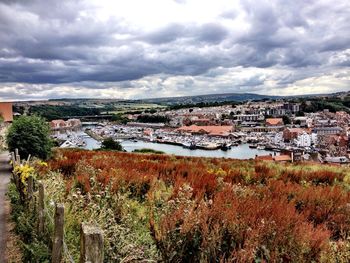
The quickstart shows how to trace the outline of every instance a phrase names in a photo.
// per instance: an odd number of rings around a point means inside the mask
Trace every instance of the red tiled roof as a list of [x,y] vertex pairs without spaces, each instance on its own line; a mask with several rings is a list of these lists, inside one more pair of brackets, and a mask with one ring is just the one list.
[[278,155],[280,156],[275,156],[273,159],[276,161],[290,161],[292,160],[291,156],[287,155]]
[[3,118],[5,122],[9,122],[13,121],[13,106],[12,102],[0,102],[0,114]]
[[273,126],[279,125],[283,125],[283,119],[281,118],[267,118],[266,120],[266,124]]
[[304,133],[302,132],[310,133],[311,131],[310,129],[296,128],[288,128],[286,129],[290,131],[288,132],[295,133]]
[[256,156],[256,158],[254,159],[259,160],[268,160],[266,161],[271,160],[272,162],[273,158],[271,155],[270,155],[265,155],[261,156]]
[[227,134],[231,132],[233,127],[231,126],[202,126],[192,125],[190,126],[184,126],[177,129],[179,131],[189,132],[193,133],[197,133],[202,131],[211,135],[223,135]]

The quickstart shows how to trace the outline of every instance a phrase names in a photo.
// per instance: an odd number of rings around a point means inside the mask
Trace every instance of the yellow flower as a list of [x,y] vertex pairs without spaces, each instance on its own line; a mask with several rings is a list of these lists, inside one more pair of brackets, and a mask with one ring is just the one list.
[[47,163],[43,161],[39,161],[39,163],[37,163],[41,166],[45,166],[46,167],[49,165]]
[[27,164],[23,165],[16,165],[14,168],[13,172],[17,175],[18,175],[20,179],[23,184],[26,184],[27,179],[31,176],[34,176],[35,172],[34,168]]

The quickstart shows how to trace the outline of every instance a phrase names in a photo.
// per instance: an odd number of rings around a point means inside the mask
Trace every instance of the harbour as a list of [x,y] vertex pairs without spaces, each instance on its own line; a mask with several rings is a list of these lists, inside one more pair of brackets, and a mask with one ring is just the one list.
[[[226,148],[218,147],[218,144],[213,142],[201,143],[203,144],[197,143],[195,147],[191,147],[190,142],[185,142],[181,144],[180,142],[172,142],[169,140],[147,140],[140,137],[139,138],[118,140],[127,152],[134,152],[132,151],[146,148],[158,151],[162,151],[166,154],[178,155],[178,156],[201,157],[230,158],[237,159],[249,159],[254,158],[257,156],[267,155],[271,154],[274,155],[279,154],[273,151],[263,149],[259,147],[252,148],[250,143],[240,143],[242,144],[235,143],[231,144]],[[64,141],[61,147],[64,148],[80,148],[90,150],[100,149],[101,143],[96,135],[92,137],[91,127],[81,129],[67,130],[54,133],[54,137]]]

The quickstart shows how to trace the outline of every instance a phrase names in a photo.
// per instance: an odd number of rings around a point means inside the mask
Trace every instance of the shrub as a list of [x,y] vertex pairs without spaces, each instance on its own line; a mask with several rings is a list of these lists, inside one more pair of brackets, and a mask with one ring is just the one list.
[[50,132],[50,129],[48,125],[42,118],[35,116],[22,116],[14,120],[8,131],[6,139],[8,146],[9,150],[14,151],[17,147],[22,157],[26,158],[30,154],[33,156],[38,157],[42,159],[46,159],[50,156],[51,152],[52,142],[49,136]]
[[[348,191],[348,168],[323,165],[309,165],[295,164],[283,165],[276,163],[231,160],[214,158],[197,158],[150,154],[127,153],[106,151],[58,150],[55,158],[49,161],[49,168],[62,171],[66,176],[52,177],[48,183],[54,195],[58,192],[55,182],[60,178],[61,182],[61,197],[71,209],[70,214],[74,222],[88,218],[99,223],[108,234],[108,245],[105,251],[111,261],[122,258],[129,260],[141,260],[147,258],[156,259],[154,243],[164,262],[331,262],[348,257],[350,229],[350,195]],[[142,251],[153,256],[145,257]],[[339,257],[337,251],[342,252]]]
[[101,149],[106,150],[112,150],[119,151],[123,151],[123,148],[119,142],[114,140],[113,138],[108,138],[104,140],[103,141],[101,147]]
[[216,195],[213,200],[206,201],[202,200],[191,200],[192,190],[189,186],[184,186],[176,198],[168,202],[167,213],[160,216],[159,222],[151,220],[151,230],[156,241],[157,246],[162,255],[165,262],[260,262],[264,261],[271,262],[309,262],[320,259],[322,252],[328,249],[329,233],[323,226],[315,228],[305,220],[305,216],[297,212],[292,204],[276,199],[261,199],[253,195],[246,196],[238,194],[229,187]]
[[141,149],[137,149],[132,152],[139,153],[143,153],[158,154],[164,154],[164,152],[162,151],[151,149],[147,148],[143,148]]

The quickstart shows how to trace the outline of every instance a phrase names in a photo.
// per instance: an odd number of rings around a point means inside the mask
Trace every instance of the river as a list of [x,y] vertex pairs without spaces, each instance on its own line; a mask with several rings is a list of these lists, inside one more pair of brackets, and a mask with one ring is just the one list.
[[[165,144],[149,142],[141,141],[132,141],[127,140],[120,143],[127,152],[131,152],[137,149],[148,148],[150,149],[162,151],[168,154],[180,155],[180,156],[203,157],[216,157],[220,158],[222,157],[227,158],[242,159],[246,159],[255,158],[256,155],[267,155],[274,152],[263,150],[253,149],[249,148],[249,144],[242,144],[236,147],[232,147],[232,148],[226,151],[218,150],[203,150],[199,149],[191,150],[180,146]],[[85,140],[87,144],[85,149],[95,149],[100,147],[97,141],[90,137],[86,137]]]

